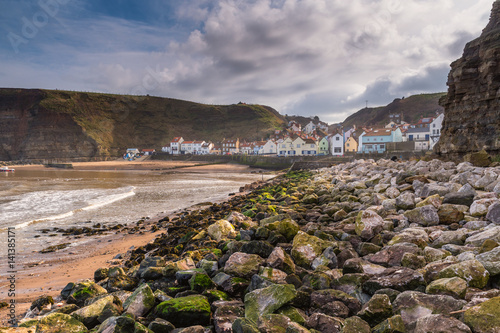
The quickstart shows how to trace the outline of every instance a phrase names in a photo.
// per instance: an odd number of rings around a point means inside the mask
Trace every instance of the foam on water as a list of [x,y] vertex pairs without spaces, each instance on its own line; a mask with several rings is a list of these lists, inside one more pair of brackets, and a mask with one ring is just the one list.
[[24,228],[31,224],[40,222],[65,219],[74,215],[82,211],[94,210],[135,195],[133,185],[114,189],[90,189],[36,191],[10,197],[10,201],[1,205],[0,216],[0,221],[4,221],[15,225],[16,229]]

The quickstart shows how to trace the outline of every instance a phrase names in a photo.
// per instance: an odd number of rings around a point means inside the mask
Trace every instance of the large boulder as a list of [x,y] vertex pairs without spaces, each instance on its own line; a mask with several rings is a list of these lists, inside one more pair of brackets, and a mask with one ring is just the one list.
[[272,313],[295,298],[296,294],[295,286],[291,285],[272,285],[265,288],[255,290],[246,294],[245,297],[245,318],[249,319],[257,323],[258,318],[263,315]]
[[96,283],[88,281],[84,281],[77,284],[72,290],[67,300],[67,304],[75,304],[79,306],[83,306],[86,300],[103,294],[107,294],[107,290],[102,287]]
[[91,304],[83,307],[71,313],[71,316],[81,322],[90,329],[99,323],[98,318],[106,306],[113,303],[114,297],[110,295],[97,300]]
[[236,232],[234,227],[229,221],[225,220],[219,220],[214,223],[207,228],[208,235],[217,241],[218,241],[229,238],[235,238],[236,236]]
[[486,252],[476,255],[476,260],[478,260],[484,267],[489,273],[492,276],[499,275],[500,273],[500,246],[499,246],[497,247],[496,247],[490,251]]
[[435,207],[431,205],[425,205],[427,206],[418,207],[414,209],[405,212],[403,216],[407,217],[410,223],[416,223],[423,226],[431,226],[439,224],[439,216]]
[[176,298],[160,303],[156,308],[157,316],[170,322],[177,327],[184,327],[194,325],[208,325],[210,321],[211,310],[210,305],[206,297],[199,295],[191,295],[189,296]]
[[468,309],[464,312],[464,322],[470,327],[471,327],[474,333],[492,333],[499,332],[500,324],[500,296],[489,299],[489,300],[472,307]]
[[416,291],[405,291],[397,296],[397,297],[393,303],[393,310],[395,314],[400,314],[406,326],[407,325],[421,318],[431,314],[438,314],[449,315],[450,312],[458,311],[462,309],[467,302],[463,300],[458,300],[450,296],[444,295],[428,295],[424,293]]
[[123,305],[125,312],[134,315],[134,317],[139,317],[144,315],[155,306],[155,298],[153,293],[151,289],[148,284],[143,284],[135,290],[126,300]]
[[259,273],[259,267],[264,263],[264,259],[259,256],[255,254],[248,254],[240,252],[236,252],[231,255],[227,261],[224,268],[224,272],[227,274],[243,278],[249,278],[253,275]]
[[86,326],[81,322],[69,315],[60,313],[52,313],[40,319],[38,323],[36,328],[36,332],[45,333],[55,333],[59,332],[72,333],[83,333],[88,331]]
[[389,296],[384,294],[376,294],[366,303],[363,306],[361,310],[357,315],[362,319],[369,323],[372,327],[380,323],[393,315],[392,307]]
[[464,299],[467,289],[467,282],[461,278],[457,277],[453,277],[451,278],[446,278],[440,279],[433,281],[427,286],[426,291],[427,294],[439,294],[452,296],[456,298]]
[[282,235],[286,238],[288,242],[292,241],[293,239],[300,229],[299,225],[293,220],[290,218],[286,218],[286,219],[268,224],[265,226],[269,229],[277,232]]
[[283,271],[288,274],[292,274],[295,273],[295,265],[292,258],[279,246],[274,248],[273,252],[271,253],[267,259],[267,264],[271,267],[279,269]]
[[107,319],[98,327],[97,333],[135,333],[136,323],[133,319],[127,316],[115,316]]
[[355,231],[357,235],[361,236],[362,239],[369,240],[382,231],[384,226],[384,220],[375,212],[371,210],[366,210],[359,212],[356,218],[355,227]]
[[371,278],[363,284],[363,290],[372,296],[377,290],[388,288],[401,291],[421,289],[419,290],[425,290],[425,284],[424,277],[418,272],[406,267],[392,267],[386,269],[380,274]]
[[439,314],[432,314],[420,318],[415,322],[411,332],[416,333],[440,332],[453,333],[473,333],[468,326],[459,320],[445,315]]
[[467,238],[465,242],[466,245],[470,245],[478,247],[480,247],[484,242],[485,241],[489,239],[494,241],[498,243],[500,243],[500,226],[496,226],[484,230],[484,231],[475,234]]
[[489,276],[488,272],[481,263],[477,260],[467,260],[449,266],[445,268],[439,272],[439,278],[446,278],[457,277],[461,278],[466,281],[469,287],[484,288],[488,282]]
[[291,255],[295,262],[295,264],[305,268],[310,268],[313,262],[317,257],[321,256],[324,250],[330,246],[332,246],[332,242],[325,241],[315,236],[313,236],[301,231],[299,231],[293,240],[292,247]]
[[492,222],[496,224],[500,224],[500,203],[494,203],[488,207],[488,211],[486,217],[487,220]]

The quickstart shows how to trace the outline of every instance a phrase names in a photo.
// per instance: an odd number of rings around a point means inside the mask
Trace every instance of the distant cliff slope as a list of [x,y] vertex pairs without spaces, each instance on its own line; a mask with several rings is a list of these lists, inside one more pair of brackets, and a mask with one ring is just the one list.
[[236,137],[250,139],[260,139],[276,129],[282,128],[285,123],[284,118],[275,110],[267,106],[238,104],[224,106],[216,105],[207,105],[174,99],[144,96],[132,96],[33,89],[18,89],[2,88],[0,92],[0,160],[43,159],[85,159],[119,156],[129,147],[158,149],[169,143],[173,137],[182,136],[188,139],[219,141],[224,138]]
[[344,129],[348,129],[354,124],[359,127],[364,126],[382,127],[389,123],[391,114],[401,114],[402,112],[404,122],[415,123],[422,117],[435,117],[437,111],[443,111],[443,107],[439,105],[439,99],[446,94],[444,93],[435,93],[433,94],[423,94],[410,96],[402,99],[396,99],[386,106],[371,108],[364,108],[345,119],[343,123]]
[[439,154],[460,155],[470,152],[484,149],[492,154],[500,154],[500,6],[500,2],[495,0],[489,22],[480,37],[468,43],[465,47],[462,57],[451,64],[451,70],[449,74],[447,83],[449,87],[447,95],[442,101],[445,111],[442,133],[439,142],[434,151]]

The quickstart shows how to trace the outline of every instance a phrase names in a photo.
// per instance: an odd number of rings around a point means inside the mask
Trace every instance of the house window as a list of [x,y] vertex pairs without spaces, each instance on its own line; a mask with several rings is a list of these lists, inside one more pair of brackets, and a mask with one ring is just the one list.
[[336,141],[339,141],[341,139],[338,137],[336,137]]
[[382,150],[385,149],[385,145],[383,144],[382,144],[378,147]]
[[350,147],[350,144],[348,143],[345,145],[348,147]]
[[339,147],[335,147],[334,149],[334,153],[341,153],[341,148]]
[[301,145],[299,144],[297,144],[297,148],[300,148]]

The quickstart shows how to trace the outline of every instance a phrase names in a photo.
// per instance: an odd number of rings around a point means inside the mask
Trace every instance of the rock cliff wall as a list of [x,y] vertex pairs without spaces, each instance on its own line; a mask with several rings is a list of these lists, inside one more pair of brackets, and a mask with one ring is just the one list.
[[69,114],[59,113],[46,109],[39,104],[45,97],[46,93],[41,90],[2,89],[0,93],[0,160],[50,159],[68,159],[79,158],[88,159],[96,156],[98,151],[96,142],[84,133],[83,129],[75,122]]
[[445,113],[441,137],[439,142],[435,149],[436,153],[444,155],[462,155],[467,153],[484,149],[491,154],[500,154],[500,1],[495,1],[493,7],[489,23],[483,31],[480,37],[468,43],[465,47],[462,57],[451,64],[451,70],[448,77],[448,93],[440,102],[445,109]]

